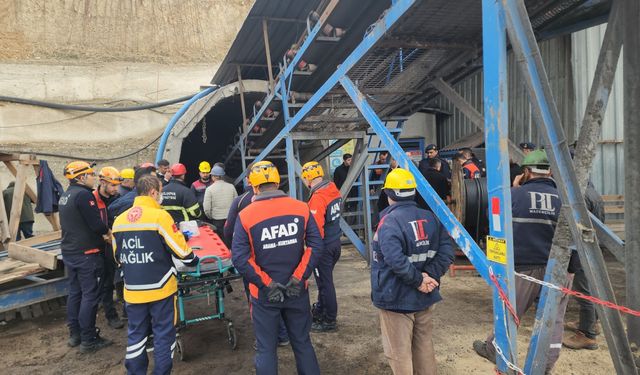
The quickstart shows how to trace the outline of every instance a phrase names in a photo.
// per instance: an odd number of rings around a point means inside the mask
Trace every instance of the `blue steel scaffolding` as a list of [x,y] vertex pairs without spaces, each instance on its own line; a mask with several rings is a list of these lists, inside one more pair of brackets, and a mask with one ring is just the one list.
[[[595,296],[610,301],[615,300],[592,223],[582,197],[579,184],[549,85],[525,4],[520,0],[482,0],[482,11],[484,90],[484,133],[485,137],[490,219],[486,255],[422,176],[369,101],[370,97],[347,75],[351,70],[421,1],[414,0],[396,0],[367,31],[362,40],[326,80],[292,116],[290,107],[292,92],[291,87],[298,64],[317,38],[330,13],[339,4],[333,0],[313,28],[308,27],[304,41],[293,58],[283,68],[280,75],[270,83],[271,91],[256,114],[244,129],[239,141],[231,151],[244,154],[250,132],[262,121],[266,110],[277,100],[281,101],[284,125],[252,161],[266,160],[278,145],[284,142],[289,192],[295,198],[298,190],[295,176],[300,173],[300,163],[296,157],[293,132],[334,87],[341,86],[384,147],[402,168],[408,169],[417,177],[418,191],[484,280],[493,287],[495,344],[498,350],[497,365],[500,372],[508,373],[543,374],[559,296],[551,291],[545,290],[540,301],[533,335],[524,368],[519,368],[516,344],[516,320],[512,311],[516,301],[514,285],[513,242],[512,238],[507,99],[507,34],[525,77],[534,116],[546,138],[554,175],[558,183],[569,227]],[[620,374],[637,374],[619,311],[598,308],[616,371]],[[566,272],[558,272],[559,267],[566,267],[567,252],[550,257],[545,281],[561,286],[566,278]],[[399,55],[397,74],[412,74],[411,66],[405,66],[404,60],[415,57],[416,48],[409,52],[399,48],[386,75],[389,83],[396,59]],[[352,174],[343,195],[348,192],[358,175],[366,182],[366,150],[361,150],[361,156],[354,162]],[[343,218],[340,225],[344,233],[366,258],[368,239],[363,242]],[[243,160],[243,173],[234,181],[238,185],[246,175],[247,171]],[[370,206],[368,191],[362,204]],[[317,129],[319,140],[324,129]]]

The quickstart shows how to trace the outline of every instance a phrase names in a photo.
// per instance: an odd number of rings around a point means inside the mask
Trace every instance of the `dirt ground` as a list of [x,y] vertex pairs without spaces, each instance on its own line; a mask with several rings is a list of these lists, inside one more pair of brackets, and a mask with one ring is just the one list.
[[[335,273],[339,305],[339,329],[336,333],[311,334],[323,374],[390,374],[382,349],[377,311],[371,304],[368,266],[353,249],[345,247]],[[114,345],[88,357],[66,346],[65,312],[61,310],[43,317],[28,321],[0,322],[0,368],[6,369],[6,374],[123,374],[127,331],[108,328],[100,311],[98,323],[104,336],[115,341]],[[439,374],[494,374],[492,364],[476,355],[471,348],[472,340],[484,338],[491,328],[492,305],[489,287],[473,272],[458,272],[455,278],[444,276],[442,289],[445,300],[436,307],[434,338]],[[235,321],[238,337],[238,349],[232,352],[227,343],[224,325],[218,321],[204,323],[182,331],[187,357],[185,362],[175,361],[174,374],[253,374],[253,337],[241,283],[234,282],[234,291],[226,297],[227,315]],[[614,369],[603,337],[598,337],[600,349],[595,351],[575,351],[564,349],[553,374],[613,374]],[[523,362],[534,316],[531,311],[524,320],[519,332],[518,348]],[[295,374],[295,363],[290,347],[279,349],[280,374]],[[623,291],[624,274],[620,265],[610,260],[609,264],[612,281],[618,290]],[[189,313],[202,314],[208,308],[205,300],[188,305]],[[571,301],[567,319],[577,319],[576,303]],[[619,301],[624,302],[624,295],[619,295]]]

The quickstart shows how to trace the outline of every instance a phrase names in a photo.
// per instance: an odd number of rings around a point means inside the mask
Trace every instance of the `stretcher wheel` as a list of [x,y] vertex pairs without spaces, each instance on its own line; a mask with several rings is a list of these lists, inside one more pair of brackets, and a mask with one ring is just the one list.
[[232,350],[235,350],[237,347],[237,341],[235,328],[233,324],[233,322],[229,321],[227,323],[227,330],[228,338],[229,346],[230,344]]
[[185,352],[183,340],[178,336],[176,339],[176,350],[178,358],[180,361],[184,361],[185,359]]

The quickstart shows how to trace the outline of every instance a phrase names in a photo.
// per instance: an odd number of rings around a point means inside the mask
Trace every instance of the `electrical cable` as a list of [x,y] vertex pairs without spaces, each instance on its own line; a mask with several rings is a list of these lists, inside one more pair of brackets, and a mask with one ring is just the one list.
[[7,96],[0,96],[0,101],[20,104],[29,105],[62,110],[69,110],[93,112],[125,112],[145,110],[162,107],[187,101],[195,95],[189,95],[160,102],[127,107],[98,107],[90,106],[70,105],[36,100]]
[[32,154],[42,156],[61,158],[69,159],[88,160],[98,162],[102,162],[118,160],[127,158],[137,154],[142,151],[150,147],[157,141],[161,138],[162,134],[155,138],[150,142],[141,148],[127,154],[115,157],[109,158],[95,158],[73,155],[40,152],[38,151],[28,151],[16,150],[6,151],[2,150],[0,153],[15,153]]

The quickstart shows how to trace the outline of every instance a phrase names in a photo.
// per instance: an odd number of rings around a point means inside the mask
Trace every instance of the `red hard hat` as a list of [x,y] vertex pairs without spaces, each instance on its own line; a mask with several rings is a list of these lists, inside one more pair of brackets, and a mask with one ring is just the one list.
[[180,163],[175,163],[171,168],[171,175],[174,176],[178,176],[185,175],[187,172],[187,170],[184,164]]

